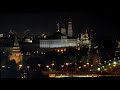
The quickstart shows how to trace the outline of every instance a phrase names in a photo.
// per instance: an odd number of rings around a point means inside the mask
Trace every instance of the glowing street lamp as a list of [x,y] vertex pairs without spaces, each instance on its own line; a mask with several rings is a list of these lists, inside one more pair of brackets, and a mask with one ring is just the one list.
[[80,69],[81,67],[82,66],[77,67]]
[[66,63],[66,66],[70,65],[68,64],[70,63]]
[[2,68],[5,68],[5,66],[2,66]]
[[115,61],[112,63],[115,65],[118,63]]
[[117,58],[120,59],[120,57]]
[[19,67],[20,70],[22,68],[22,64],[20,64]]
[[89,65],[89,63],[85,63],[88,65]]
[[38,64],[39,68],[41,65],[42,64]]
[[96,69],[99,71],[100,71],[100,68]]
[[47,70],[49,67],[49,65],[46,65]]
[[86,65],[83,65],[83,67],[86,67]]
[[54,63],[50,64],[53,66],[54,66]]
[[50,64],[52,65],[52,69],[53,69],[54,63]]
[[64,65],[61,65],[63,71],[63,69]]
[[116,58],[113,59],[116,60]]
[[30,67],[31,66],[27,66],[28,72]]

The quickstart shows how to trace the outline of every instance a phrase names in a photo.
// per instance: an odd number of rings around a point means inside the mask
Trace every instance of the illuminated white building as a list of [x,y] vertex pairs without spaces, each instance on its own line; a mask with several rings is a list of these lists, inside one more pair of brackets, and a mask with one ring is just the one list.
[[40,48],[56,48],[69,47],[76,47],[77,45],[77,40],[75,39],[56,39],[54,40],[40,40]]
[[65,25],[62,29],[61,27],[61,33],[59,30],[59,24],[57,24],[58,28],[57,32],[52,36],[48,38],[47,37],[45,38],[41,38],[40,41],[40,48],[60,48],[75,47],[80,47],[84,45],[87,45],[89,48],[90,44],[90,39],[87,31],[87,29],[85,33],[80,35],[80,36],[77,37],[79,38],[75,38],[73,37],[72,22],[68,22],[68,33],[66,36],[66,32]]
[[62,48],[67,47],[65,48],[70,47],[77,47],[85,45],[88,45],[89,47],[90,41],[88,35],[89,34],[84,34],[86,35],[82,34],[81,37],[75,38],[68,38],[65,36],[61,36],[61,38],[57,39],[41,39],[40,42],[40,48]]

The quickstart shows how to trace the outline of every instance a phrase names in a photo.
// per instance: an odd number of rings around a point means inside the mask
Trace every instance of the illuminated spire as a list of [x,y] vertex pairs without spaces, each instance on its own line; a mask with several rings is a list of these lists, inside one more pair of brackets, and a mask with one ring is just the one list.
[[17,33],[15,31],[15,37],[14,46],[19,46],[19,44],[17,38]]
[[66,35],[66,31],[65,26],[63,23],[61,30],[61,34],[62,32],[65,36]]
[[57,32],[60,32],[59,25],[59,23],[57,24],[58,28]]
[[68,35],[69,37],[73,37],[73,31],[72,26],[72,22],[68,22]]
[[86,35],[88,33],[86,28],[85,33]]

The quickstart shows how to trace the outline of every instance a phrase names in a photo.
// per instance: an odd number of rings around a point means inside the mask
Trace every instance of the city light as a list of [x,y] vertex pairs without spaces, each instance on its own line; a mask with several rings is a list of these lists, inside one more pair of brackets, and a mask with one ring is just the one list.
[[99,71],[100,71],[100,68],[96,69]]
[[65,65],[61,65],[62,69],[64,66]]
[[88,65],[89,65],[89,63],[85,63]]
[[50,64],[53,66],[54,66],[54,63]]
[[83,65],[83,67],[86,67],[86,65]]
[[47,68],[49,68],[49,65],[46,65]]
[[81,67],[82,66],[79,66],[79,70]]
[[112,63],[116,65],[118,63],[115,61]]
[[19,67],[22,67],[22,65],[19,65]]
[[[115,40],[110,37],[108,41],[106,37],[110,35],[108,35],[104,32],[103,31],[104,37],[99,33],[99,35],[95,33],[99,31],[93,30],[91,30],[92,28],[85,27],[81,26],[79,26],[84,28],[81,28],[76,32],[73,30],[77,28],[72,26],[77,26],[72,23],[70,18],[70,22],[69,19],[67,24],[67,25],[61,25],[62,21],[58,22],[57,26],[58,26],[57,30],[53,34],[53,31],[49,32],[47,31],[53,29],[46,27],[44,29],[44,24],[42,28],[43,30],[35,32],[33,31],[37,30],[34,28],[31,30],[28,29],[22,32],[16,31],[14,27],[10,26],[8,26],[15,30],[12,31],[10,28],[10,31],[4,35],[6,37],[3,37],[4,30],[3,28],[3,32],[0,32],[0,47],[1,45],[0,52],[2,57],[0,59],[2,59],[1,62],[1,72],[2,72],[1,76],[5,77],[7,75],[12,77],[12,73],[16,77],[15,75],[18,75],[17,78],[33,78],[39,77],[37,78],[45,77],[53,78],[74,77],[96,77],[109,75],[113,76],[116,75],[120,75],[120,71],[119,73],[120,67],[120,40],[119,42],[116,35],[116,40]],[[46,25],[53,23],[54,20],[50,21],[50,19],[44,22],[50,22]],[[23,27],[23,25],[19,25],[19,28],[21,28],[25,29],[27,27]],[[15,73],[10,71],[12,70],[12,69],[18,71]],[[2,28],[6,27],[2,24]],[[105,30],[105,27],[100,27],[102,28]],[[10,18],[16,18],[14,16]],[[42,20],[40,19],[36,19],[40,21]],[[37,18],[41,18],[39,17],[34,17]],[[40,30],[40,27],[37,29]],[[4,18],[6,17],[2,17],[0,18]],[[33,17],[31,17],[32,21]],[[67,19],[65,16],[65,20]],[[64,20],[63,23],[66,22]],[[118,46],[115,45],[119,44]],[[78,13],[77,16],[79,16]],[[74,22],[74,17],[73,20]],[[95,20],[97,19],[92,19]],[[17,20],[12,20],[15,21]],[[110,26],[109,24],[108,27]],[[34,26],[29,26],[32,27]]]
[[31,66],[27,66],[28,70],[30,67]]
[[5,66],[2,66],[2,68],[5,68]]
[[22,64],[20,64],[19,67],[20,70],[22,68]]
[[39,68],[41,65],[42,64],[38,64]]
[[67,67],[69,64],[69,63],[65,63]]

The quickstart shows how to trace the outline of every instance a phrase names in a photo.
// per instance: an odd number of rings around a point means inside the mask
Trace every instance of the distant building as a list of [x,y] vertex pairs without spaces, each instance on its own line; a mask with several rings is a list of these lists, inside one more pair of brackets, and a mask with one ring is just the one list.
[[14,59],[15,60],[17,64],[21,63],[23,58],[23,54],[21,54],[20,49],[20,48],[19,44],[17,40],[17,36],[15,36],[14,46],[12,48],[10,52],[9,59],[12,60]]
[[69,37],[73,37],[73,33],[72,22],[68,22],[68,35]]
[[44,49],[50,49],[48,50],[52,49],[55,49],[57,51],[64,51],[62,50],[70,47],[75,48],[76,48],[80,49],[83,45],[84,46],[90,47],[91,43],[90,39],[89,35],[90,36],[87,31],[86,29],[85,33],[81,33],[76,39],[73,35],[72,24],[72,22],[68,22],[68,34],[66,34],[66,31],[65,26],[61,28],[61,33],[59,30],[59,23],[58,25],[58,29],[56,33],[55,33],[51,36],[44,38],[39,39],[40,41],[39,40],[40,44],[41,51],[42,49],[44,53]]
[[61,29],[61,33],[65,35],[66,35],[66,31],[65,26],[64,24]]

